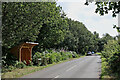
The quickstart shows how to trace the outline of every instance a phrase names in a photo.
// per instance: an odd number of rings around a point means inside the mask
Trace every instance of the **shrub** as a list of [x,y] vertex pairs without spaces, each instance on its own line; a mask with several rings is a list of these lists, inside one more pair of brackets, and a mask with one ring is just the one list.
[[56,62],[56,55],[55,54],[57,53],[52,53],[50,57],[50,64],[53,64],[51,63]]
[[32,60],[34,65],[41,65],[42,55],[42,53],[38,52],[37,52],[33,55],[33,59]]
[[56,62],[62,61],[62,57],[60,53],[57,52],[56,58]]
[[[33,57],[33,63],[38,65],[42,65],[40,66],[44,65],[51,64],[55,62],[60,62],[58,61],[66,60],[70,58],[73,58],[73,54],[75,58],[78,57],[79,57],[77,53],[76,52],[68,51],[61,51],[51,50],[47,50],[41,53],[37,52],[36,52]],[[38,60],[41,59],[40,61]]]
[[11,71],[15,69],[15,67],[13,66],[9,66],[8,69],[8,71]]
[[62,60],[66,60],[66,56],[65,52],[62,51],[61,53],[62,57]]
[[85,56],[87,56],[87,53],[85,53]]
[[101,53],[97,52],[96,54],[100,55],[101,57]]
[[6,57],[4,57],[6,56],[2,57],[2,66],[14,66],[17,62],[18,61],[15,56],[10,53],[8,53]]
[[[29,62],[28,66],[33,66],[33,63],[30,59]],[[26,63],[25,62],[25,64],[26,64]]]
[[5,66],[7,67],[2,67],[2,71],[0,72],[4,73],[7,72],[11,72],[13,70],[17,68],[13,66]]
[[69,52],[68,53],[69,58],[72,58],[72,54],[73,53]]
[[106,59],[103,61],[107,62],[107,65],[109,69],[108,71],[109,73],[113,73],[116,74],[116,72],[119,76],[120,74],[120,46],[117,41],[113,40],[112,40],[108,41],[109,42],[105,45],[104,46],[104,50],[101,55],[103,56],[101,57]]
[[47,64],[50,64],[50,55],[52,54],[48,53],[46,54],[45,55],[45,56],[47,60]]
[[119,73],[120,75],[120,52],[118,55],[117,53],[112,56],[110,58],[108,62],[109,65],[112,70],[113,73]]
[[41,66],[46,66],[47,64],[47,59],[44,55],[41,59]]
[[77,53],[75,52],[73,52],[73,58],[78,58],[79,57]]
[[27,66],[22,62],[19,62],[16,64],[16,68],[22,69],[23,68]]

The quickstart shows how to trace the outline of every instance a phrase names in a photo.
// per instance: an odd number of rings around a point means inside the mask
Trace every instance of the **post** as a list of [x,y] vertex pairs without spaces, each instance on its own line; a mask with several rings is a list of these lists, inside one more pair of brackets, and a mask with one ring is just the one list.
[[19,47],[19,62],[21,62],[21,49],[23,48]]

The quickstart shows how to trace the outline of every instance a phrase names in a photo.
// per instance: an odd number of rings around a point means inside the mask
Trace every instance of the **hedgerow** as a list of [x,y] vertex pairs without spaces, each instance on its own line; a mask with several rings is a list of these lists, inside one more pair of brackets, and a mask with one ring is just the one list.
[[111,74],[108,75],[112,76],[110,75],[115,74],[115,76],[119,77],[120,75],[120,46],[118,42],[114,40],[111,40],[107,42],[108,43],[104,45],[104,52],[103,50],[101,57],[102,55],[102,58],[106,59],[104,61],[106,62],[106,66],[108,66],[107,72]]

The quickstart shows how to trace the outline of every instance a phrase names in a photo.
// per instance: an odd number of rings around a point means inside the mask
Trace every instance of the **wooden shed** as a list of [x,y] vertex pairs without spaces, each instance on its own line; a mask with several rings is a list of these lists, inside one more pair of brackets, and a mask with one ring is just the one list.
[[17,57],[17,58],[20,62],[23,61],[21,62],[26,61],[27,65],[28,64],[30,63],[28,62],[32,60],[31,56],[32,58],[32,48],[37,45],[39,44],[37,43],[29,42],[26,42],[22,43],[19,45],[12,48],[11,51],[12,54]]

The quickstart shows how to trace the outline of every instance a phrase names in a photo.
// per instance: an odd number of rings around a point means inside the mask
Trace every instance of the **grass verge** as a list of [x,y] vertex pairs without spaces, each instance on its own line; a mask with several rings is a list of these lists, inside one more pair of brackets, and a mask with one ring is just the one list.
[[[2,73],[1,78],[18,78],[28,74],[34,72],[38,71],[51,66],[65,62],[70,61],[75,59],[79,59],[77,58],[73,58],[66,60],[58,62],[58,63],[49,64],[45,66],[28,66],[22,69],[16,69],[10,72]],[[85,56],[81,56],[78,58],[80,58]]]

